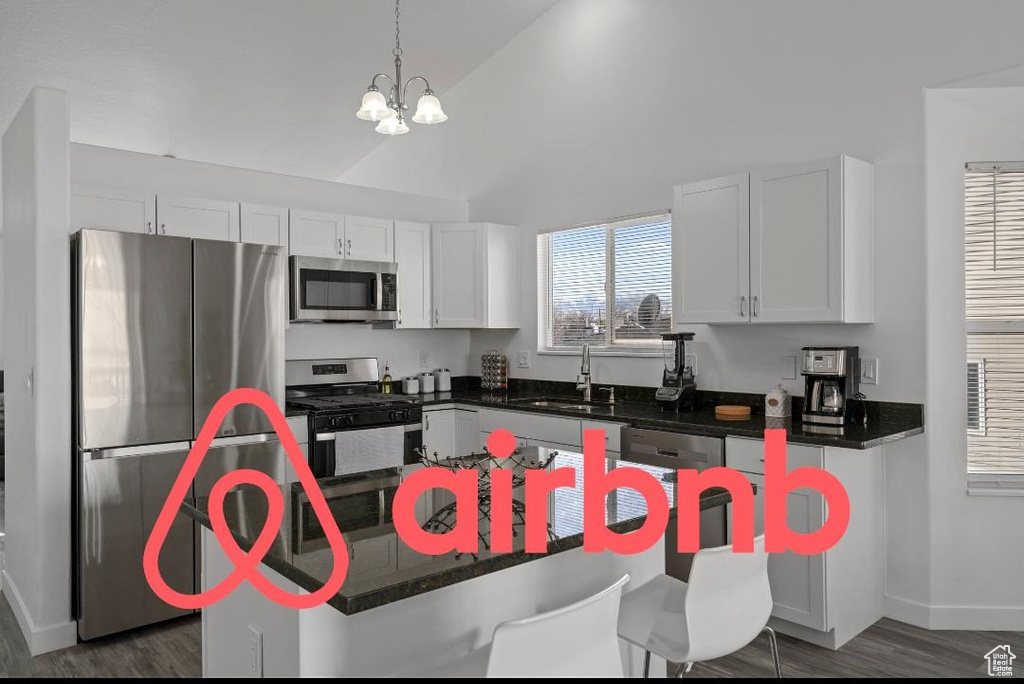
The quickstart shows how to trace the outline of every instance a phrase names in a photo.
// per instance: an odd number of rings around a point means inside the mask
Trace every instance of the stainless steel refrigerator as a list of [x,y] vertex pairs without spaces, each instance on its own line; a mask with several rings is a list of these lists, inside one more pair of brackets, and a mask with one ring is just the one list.
[[[284,405],[284,334],[287,312],[287,257],[282,247],[83,229],[72,238],[75,429],[77,441],[74,457],[76,509],[74,600],[80,639],[90,639],[182,615],[186,612],[166,604],[151,592],[142,571],[142,552],[153,524],[209,410],[222,394],[239,386],[262,389]],[[238,407],[224,420],[189,494],[203,497],[221,474],[238,467],[253,467],[284,481],[282,450],[265,415],[251,407]],[[161,553],[160,562],[165,580],[179,591],[191,593],[197,589],[197,534],[191,520],[180,514]]]

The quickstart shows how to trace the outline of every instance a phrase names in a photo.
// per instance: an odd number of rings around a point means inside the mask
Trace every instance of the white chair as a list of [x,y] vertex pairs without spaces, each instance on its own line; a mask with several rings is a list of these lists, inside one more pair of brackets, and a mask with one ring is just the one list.
[[685,663],[685,671],[689,671],[693,663],[718,658],[737,651],[750,643],[763,631],[768,634],[776,675],[782,677],[775,631],[766,626],[773,607],[767,569],[768,554],[764,550],[764,535],[756,537],[754,553],[733,553],[731,546],[703,549],[695,555],[688,583],[665,575],[660,575],[626,595],[621,602],[618,630],[620,638],[645,650],[644,676],[648,677],[651,652],[670,662]]
[[496,626],[491,643],[463,657],[425,675],[429,677],[545,677],[568,676],[595,677],[623,677],[623,669],[616,630],[622,587],[630,580],[628,573],[611,586],[589,597],[568,606],[530,617],[505,622]]

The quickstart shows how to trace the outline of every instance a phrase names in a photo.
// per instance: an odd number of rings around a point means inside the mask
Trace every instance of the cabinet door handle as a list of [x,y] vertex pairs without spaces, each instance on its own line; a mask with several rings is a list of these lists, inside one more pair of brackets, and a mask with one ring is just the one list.
[[398,311],[398,324],[401,325],[402,321],[402,312],[400,308]]
[[753,295],[751,302],[751,313],[753,317],[758,317],[758,305],[759,303],[757,295]]
[[343,255],[344,253],[344,240],[339,238],[338,243],[338,253]]
[[429,430],[429,414],[424,414],[423,419],[424,417],[424,429]]
[[739,309],[739,313],[740,317],[746,317],[746,296],[741,296],[740,301]]
[[161,234],[166,235],[167,233],[166,228],[166,224],[162,223],[160,227],[161,233]]
[[351,257],[352,247],[352,240],[348,238],[347,243],[347,256]]
[[439,309],[435,307],[435,325],[439,324]]
[[153,222],[149,220],[146,224],[146,230],[147,234],[149,234],[153,233]]

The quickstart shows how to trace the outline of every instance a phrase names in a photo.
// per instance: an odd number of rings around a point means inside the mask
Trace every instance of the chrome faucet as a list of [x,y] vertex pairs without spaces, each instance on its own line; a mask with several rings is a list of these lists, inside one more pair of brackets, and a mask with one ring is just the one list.
[[580,372],[578,376],[576,388],[583,391],[583,402],[591,402],[591,383],[590,360],[590,349],[589,344],[584,343],[582,350],[582,358]]

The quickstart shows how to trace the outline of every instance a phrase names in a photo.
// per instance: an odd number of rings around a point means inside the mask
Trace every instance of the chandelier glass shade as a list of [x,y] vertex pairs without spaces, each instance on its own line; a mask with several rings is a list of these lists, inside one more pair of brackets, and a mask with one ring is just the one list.
[[[389,135],[401,135],[408,132],[409,128],[405,121],[405,114],[409,108],[408,99],[409,86],[416,81],[421,81],[424,89],[418,101],[415,113],[411,120],[419,124],[430,125],[444,122],[448,118],[442,108],[440,101],[424,77],[416,76],[403,81],[402,74],[402,50],[400,42],[400,0],[395,1],[395,47],[393,51],[395,71],[394,78],[384,72],[375,75],[362,98],[361,104],[356,114],[359,119],[378,123],[375,129],[378,133]],[[382,79],[388,83],[387,91],[382,91],[377,82]]]

